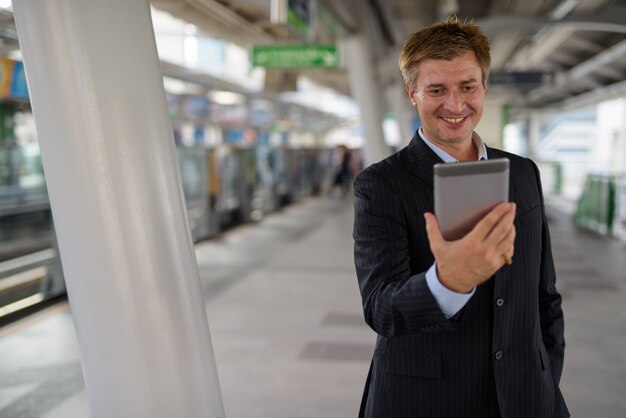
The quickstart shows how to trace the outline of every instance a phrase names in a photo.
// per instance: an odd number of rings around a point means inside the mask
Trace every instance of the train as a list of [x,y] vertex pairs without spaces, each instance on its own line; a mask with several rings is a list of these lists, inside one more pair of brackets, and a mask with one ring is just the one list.
[[[229,228],[243,223],[259,221],[269,214],[308,197],[324,193],[331,187],[336,149],[324,147],[292,147],[285,145],[273,146],[269,144],[235,145],[226,143],[213,146],[176,146],[191,238],[194,243],[217,237]],[[35,295],[38,302],[56,297],[65,293],[60,263],[58,259],[51,212],[40,159],[30,157],[24,149],[0,150],[0,158],[5,158],[5,171],[13,170],[0,188],[0,231],[2,242],[0,250],[0,318],[6,306]],[[29,271],[39,271],[39,274],[28,274],[11,288],[4,288],[2,277],[22,275]]]

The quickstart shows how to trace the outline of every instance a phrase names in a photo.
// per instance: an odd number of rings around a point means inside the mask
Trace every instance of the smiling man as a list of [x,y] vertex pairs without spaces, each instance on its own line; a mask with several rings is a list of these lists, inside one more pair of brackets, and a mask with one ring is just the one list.
[[[355,179],[355,218],[354,229],[355,261],[366,321],[378,336],[359,416],[370,418],[556,418],[570,416],[558,385],[562,371],[565,345],[561,297],[555,286],[556,280],[538,170],[531,160],[487,147],[474,129],[482,117],[490,60],[489,42],[477,25],[452,18],[421,29],[408,38],[398,59],[409,96],[423,123],[408,146],[392,156],[367,168]],[[444,241],[433,211],[433,164],[504,157],[510,159],[510,202],[495,207],[462,240]]]

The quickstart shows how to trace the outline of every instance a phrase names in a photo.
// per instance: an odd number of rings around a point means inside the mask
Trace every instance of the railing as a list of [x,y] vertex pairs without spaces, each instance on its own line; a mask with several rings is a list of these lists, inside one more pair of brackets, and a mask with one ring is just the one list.
[[[617,213],[618,196],[621,204],[626,203],[626,193],[625,176],[608,175],[588,174],[583,191],[578,203],[574,218],[574,222],[577,226],[594,231],[600,234],[608,236],[616,236],[621,235],[626,218],[626,209],[622,206]],[[621,219],[616,219],[616,213],[619,214]],[[619,196],[616,194],[619,189]]]
[[617,181],[616,188],[616,219],[614,231],[614,235],[621,239],[626,240],[626,173],[619,176]]

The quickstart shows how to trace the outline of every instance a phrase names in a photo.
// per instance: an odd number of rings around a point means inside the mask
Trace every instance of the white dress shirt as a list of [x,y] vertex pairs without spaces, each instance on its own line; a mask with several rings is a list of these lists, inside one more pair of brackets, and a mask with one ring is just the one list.
[[[429,288],[436,300],[445,317],[449,319],[461,310],[474,294],[476,289],[475,287],[468,293],[457,293],[445,287],[438,278],[436,268],[436,261],[429,269],[426,274],[426,281]],[[454,163],[459,161],[426,138],[422,128],[419,128],[418,133],[420,137],[441,159],[445,163]],[[478,134],[474,133],[472,140],[478,155],[478,160],[487,160],[486,146]]]

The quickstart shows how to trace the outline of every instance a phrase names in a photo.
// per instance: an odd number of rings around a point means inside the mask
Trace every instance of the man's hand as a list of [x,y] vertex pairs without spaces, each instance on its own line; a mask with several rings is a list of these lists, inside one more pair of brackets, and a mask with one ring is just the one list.
[[446,241],[442,236],[436,217],[430,213],[425,213],[426,229],[431,249],[437,264],[437,275],[442,284],[451,290],[460,293],[470,292],[474,287],[486,281],[499,269],[505,264],[505,255],[512,259],[514,251],[515,228],[513,223],[515,216],[516,208],[514,203],[505,202],[498,205],[490,212],[463,238],[455,241]]

